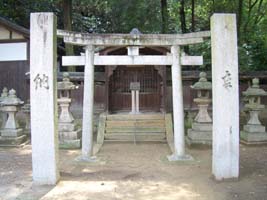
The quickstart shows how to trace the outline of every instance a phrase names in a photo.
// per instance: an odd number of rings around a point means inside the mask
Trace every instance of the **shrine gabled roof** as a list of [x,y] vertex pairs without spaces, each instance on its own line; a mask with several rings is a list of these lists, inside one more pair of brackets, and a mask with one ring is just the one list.
[[23,35],[24,37],[29,38],[30,34],[30,31],[27,29],[5,18],[0,16],[0,24],[7,28],[7,29],[15,31]]

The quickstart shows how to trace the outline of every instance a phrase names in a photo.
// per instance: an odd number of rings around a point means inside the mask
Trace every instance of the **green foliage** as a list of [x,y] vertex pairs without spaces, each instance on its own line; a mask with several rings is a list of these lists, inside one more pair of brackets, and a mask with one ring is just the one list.
[[[210,29],[210,17],[214,12],[223,13],[236,13],[238,21],[239,41],[238,40],[239,50],[239,63],[241,71],[258,70],[267,70],[267,0],[222,0],[218,1],[212,0],[195,0],[194,8],[192,5],[192,0],[185,0],[183,6],[180,0],[167,0],[167,6],[168,12],[166,33],[181,33],[181,15],[184,15],[185,21],[186,32],[208,30]],[[162,30],[162,13],[160,0],[72,0],[72,28],[74,31],[103,33],[129,33],[132,28],[137,28],[144,33],[160,33]],[[48,11],[56,13],[58,20],[59,28],[63,28],[63,11],[62,0],[0,0],[0,15],[9,19],[25,27],[29,28],[29,17],[31,12],[43,12]],[[202,44],[189,47],[188,54],[197,55],[202,54],[204,57],[204,62],[203,68],[210,69],[211,65],[210,41],[209,40]]]
[[159,33],[161,29],[160,1],[150,0],[120,0],[122,1],[114,0],[109,0],[108,4],[111,10],[110,14],[111,16],[110,21],[111,19],[111,32],[124,33],[128,33],[134,28],[138,28],[141,32],[146,33]]

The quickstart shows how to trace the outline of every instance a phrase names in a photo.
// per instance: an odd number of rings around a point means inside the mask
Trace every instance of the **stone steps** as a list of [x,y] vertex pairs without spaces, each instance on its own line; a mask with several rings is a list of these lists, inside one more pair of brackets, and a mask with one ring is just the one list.
[[124,121],[115,120],[113,121],[108,121],[106,122],[106,126],[107,128],[112,127],[144,127],[154,127],[163,128],[165,127],[164,122],[164,120],[140,120],[136,121],[132,120],[133,121],[128,121],[124,120]]
[[119,114],[112,115],[107,115],[105,125],[105,130],[104,139],[108,141],[158,141],[163,142],[161,141],[166,141],[166,137],[165,118],[164,114],[141,114],[137,115]]
[[123,127],[119,128],[120,127],[116,128],[106,128],[106,133],[108,134],[116,132],[125,133],[149,133],[153,132],[157,133],[162,132],[164,133],[165,132],[165,128],[146,127]]
[[162,142],[166,141],[166,138],[165,133],[139,133],[134,135],[133,133],[113,133],[111,134],[106,134],[105,136],[105,140],[114,141],[155,141]]
[[126,114],[115,114],[113,115],[107,115],[107,121],[112,120],[128,121],[129,120],[164,120],[164,114],[140,114],[136,115]]

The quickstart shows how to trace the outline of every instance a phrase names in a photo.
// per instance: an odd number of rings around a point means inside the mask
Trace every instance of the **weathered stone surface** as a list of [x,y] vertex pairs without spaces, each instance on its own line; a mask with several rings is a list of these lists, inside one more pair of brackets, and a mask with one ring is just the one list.
[[67,97],[61,97],[58,101],[60,108],[61,112],[60,113],[59,119],[59,123],[71,123],[75,120],[74,119],[71,112],[69,110],[70,105],[71,101],[71,99]]
[[199,74],[200,80],[194,84],[191,88],[197,91],[197,96],[194,100],[198,107],[198,112],[192,124],[192,129],[188,129],[188,134],[186,139],[187,143],[190,147],[194,147],[198,143],[202,145],[202,146],[206,144],[210,146],[212,139],[212,120],[208,112],[208,107],[211,102],[210,95],[210,91],[212,87],[212,86],[211,82],[207,81],[207,75],[204,71]]
[[166,136],[167,142],[173,154],[175,152],[174,147],[174,140],[173,129],[172,116],[169,112],[168,114],[165,114],[165,122]]
[[[253,97],[266,96],[267,94],[264,90],[259,87],[259,80],[258,78],[254,78],[252,81],[252,86],[247,89],[246,91],[242,92],[243,95],[247,97]],[[254,99],[251,99],[250,103],[256,103],[255,101],[251,101]],[[259,101],[258,103],[260,103]]]
[[5,105],[7,106],[2,106],[2,112],[5,112],[7,115],[8,116],[6,121],[5,122],[3,130],[4,129],[17,129],[18,127],[17,119],[16,118],[16,113],[18,112],[18,108],[17,106]]
[[210,116],[209,115],[207,110],[209,105],[211,101],[210,99],[199,98],[195,98],[194,101],[198,106],[199,110],[199,111],[194,120],[196,122],[203,123],[207,123],[212,122],[212,120]]
[[189,129],[188,132],[188,138],[192,139],[190,140],[203,141],[201,140],[205,141],[209,141],[210,144],[212,141],[212,133],[211,131],[207,132],[209,131],[196,131],[192,129]]
[[[64,141],[69,140],[80,140],[81,136],[81,129],[77,129],[79,130],[71,131],[63,132],[59,132],[59,139],[61,143],[64,143]],[[81,146],[77,147],[80,148],[80,147]]]
[[206,131],[211,132],[212,130],[212,123],[198,123],[194,122],[193,124],[192,122],[192,129],[196,131]]
[[261,132],[261,133],[265,132],[266,128],[264,126],[260,125],[244,125],[244,131],[252,133],[255,133],[253,132],[257,133]]
[[[172,57],[171,55],[161,56],[155,56],[157,55],[149,56],[141,56],[143,55],[135,56],[120,56],[120,59],[118,59],[118,56],[106,55],[108,56],[102,55],[95,55],[94,60],[94,65],[98,66],[109,65],[144,65],[172,65]],[[85,56],[63,56],[62,59],[62,65],[65,66],[74,66],[72,65],[80,66],[85,65]],[[203,63],[203,57],[201,56],[181,56],[181,64],[189,66],[190,65],[202,65]]]
[[71,32],[63,30],[58,30],[57,33],[59,37],[64,37],[64,42],[83,46],[88,45],[96,45],[100,46],[104,45],[109,46],[138,46],[142,45],[147,46],[159,46],[164,45],[162,46],[181,45],[190,44],[203,43],[203,38],[211,36],[209,31],[198,32],[185,34],[164,35],[158,34],[157,35],[151,34],[140,34],[136,35],[130,34],[103,34],[101,35],[81,33]]
[[19,128],[15,128],[17,129],[2,129],[1,132],[1,136],[4,137],[10,137],[10,139],[13,137],[17,137],[23,135],[23,129]]
[[[259,115],[260,111],[261,110],[265,107],[259,108],[259,105],[258,108],[254,108],[250,107],[249,110],[250,118],[248,122],[246,123],[249,125],[261,125],[261,123],[259,119]],[[250,106],[246,106],[247,108]]]
[[[8,95],[8,89],[5,87],[4,87],[1,94],[0,101],[1,103]],[[3,112],[1,112],[2,123],[1,128],[4,128],[6,120],[7,120],[7,114]],[[2,111],[2,109],[0,106],[0,111]]]
[[106,125],[106,119],[107,117],[105,113],[101,113],[99,117],[99,120],[97,132],[97,144],[99,144],[100,148],[103,144],[104,140],[105,129]]
[[247,109],[249,113],[250,117],[246,125],[244,125],[243,130],[240,135],[241,139],[244,143],[249,144],[261,143],[266,142],[267,135],[266,131],[265,126],[262,126],[260,121],[259,118],[259,113],[263,110],[265,106],[261,104],[261,98],[262,96],[266,96],[267,94],[264,90],[260,88],[259,83],[259,79],[255,77],[252,81],[252,86],[251,86],[242,94],[245,96],[245,100],[248,102],[245,106],[245,109]]
[[63,74],[63,80],[62,82],[58,82],[58,88],[60,95],[59,94],[60,98],[59,97],[58,101],[60,108],[59,122],[58,126],[59,134],[59,147],[64,149],[71,148],[71,149],[76,148],[80,148],[81,142],[80,140],[81,136],[81,129],[77,130],[77,126],[74,120],[72,113],[70,112],[71,100],[70,95],[72,90],[79,88],[73,84],[70,80],[69,78],[69,74],[65,71]]
[[30,101],[28,100],[26,104],[21,108],[23,109],[21,109],[25,116],[25,125],[24,132],[26,135],[30,135],[31,131],[30,115]]
[[16,95],[16,91],[13,89],[11,89],[8,94],[8,96],[2,99],[1,104],[3,106],[21,106],[24,102],[19,99]]
[[58,128],[59,132],[64,132],[64,131],[68,132],[69,131],[73,131],[77,129],[77,124],[75,123],[59,123],[59,130]]
[[57,98],[57,84],[56,80],[57,64],[56,39],[56,16],[52,13],[31,13],[30,50],[30,78],[31,110],[31,130],[32,152],[32,159],[33,181],[37,184],[56,184],[59,179],[58,160],[58,131]]
[[80,148],[81,144],[81,140],[79,139],[75,140],[71,139],[73,140],[68,140],[60,141],[59,143],[59,147],[62,149],[75,149]]
[[21,135],[17,137],[7,137],[1,136],[0,139],[0,146],[7,147],[18,147],[22,145],[23,145],[23,144],[27,139],[26,135]]
[[[201,138],[198,136],[199,132],[197,132],[190,130],[193,132],[190,134],[196,135],[196,137],[186,137],[186,141],[188,146],[191,148],[202,148],[200,149],[205,148],[205,149],[207,148],[211,148],[212,146],[212,142],[211,137],[212,139],[212,133],[210,134],[210,138],[206,139],[205,138]],[[204,131],[205,136],[207,135],[206,131],[205,133]],[[192,139],[193,138],[195,139]]]
[[174,160],[175,158],[179,159],[185,155],[185,148],[184,127],[184,122],[183,101],[183,96],[181,71],[180,54],[180,47],[178,46],[172,46],[171,51],[173,58],[172,69],[171,67],[172,73],[172,89],[173,109],[173,113],[174,121],[173,119],[174,133],[174,150],[173,155],[168,157],[169,160]]
[[210,149],[212,142],[212,124],[210,123],[196,123],[196,122],[192,124],[192,129],[189,129],[187,133],[188,133],[186,138],[187,144],[191,147],[205,147],[203,148],[209,147]]
[[205,90],[209,91],[213,88],[212,87],[211,81],[210,83],[207,79],[207,75],[206,72],[200,72],[199,77],[200,78],[198,82],[197,82],[193,85],[191,87],[192,89],[197,90]]
[[85,47],[85,63],[84,84],[84,91],[88,92],[84,92],[83,107],[83,115],[82,136],[82,154],[79,160],[84,160],[91,161],[93,156],[93,140],[94,124],[93,120],[94,116],[93,110],[94,98],[94,47],[90,45]]
[[1,132],[1,143],[6,144],[15,145],[19,145],[18,141],[19,142],[24,142],[24,137],[20,137],[23,136],[23,131],[19,126],[17,122],[16,115],[17,111],[18,113],[19,108],[23,103],[16,95],[16,91],[12,89],[11,89],[8,94],[0,103],[2,107],[1,106],[1,111],[8,115],[7,120],[3,122],[3,127],[0,132]]
[[70,91],[76,89],[78,89],[78,86],[74,85],[70,80],[69,74],[68,72],[64,72],[63,74],[63,78],[62,82],[58,82],[58,90],[59,90],[61,94],[61,98],[63,96],[62,92],[65,91],[67,92],[66,97],[69,97]]
[[257,143],[261,144],[259,143],[267,143],[267,133],[265,132],[253,132],[253,133],[245,131],[241,131],[240,137],[242,138],[240,139],[245,141],[245,143],[250,144]]
[[237,178],[239,175],[239,108],[238,63],[237,43],[236,18],[235,14],[214,14],[211,18],[211,38],[212,60],[212,88],[213,96],[212,94],[213,114],[213,133],[212,172],[216,180],[221,180],[229,178]]

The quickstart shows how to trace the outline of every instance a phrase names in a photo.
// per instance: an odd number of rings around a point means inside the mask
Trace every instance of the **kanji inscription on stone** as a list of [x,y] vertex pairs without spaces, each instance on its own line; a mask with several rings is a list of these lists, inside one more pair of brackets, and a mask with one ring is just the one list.
[[49,89],[49,82],[48,84],[49,77],[45,74],[40,75],[39,72],[34,79],[35,85],[35,89],[37,90],[38,88],[42,88]]
[[227,70],[226,69],[225,74],[222,78],[224,83],[223,82],[223,86],[227,89],[228,89],[232,88],[232,84],[231,80],[232,82],[231,73]]

